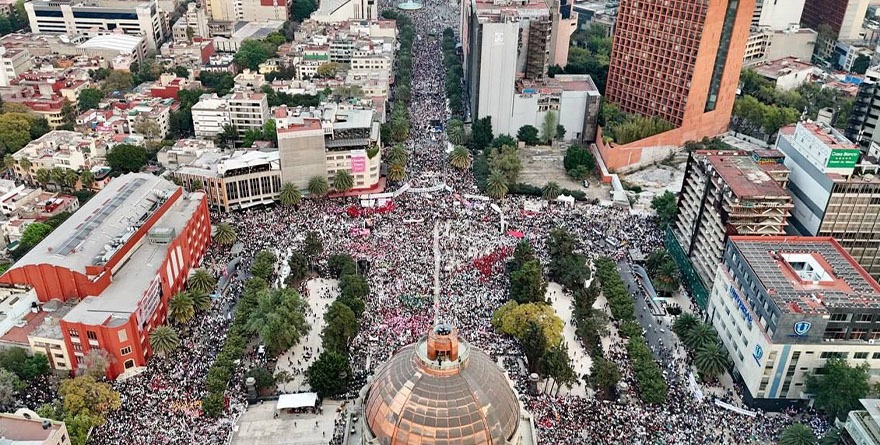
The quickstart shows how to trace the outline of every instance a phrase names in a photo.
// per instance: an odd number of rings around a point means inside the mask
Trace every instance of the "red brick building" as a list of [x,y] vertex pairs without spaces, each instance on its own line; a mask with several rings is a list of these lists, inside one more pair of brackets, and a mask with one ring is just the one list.
[[173,183],[149,174],[130,174],[115,179],[58,228],[0,277],[0,284],[32,287],[41,303],[55,299],[79,303],[59,321],[69,357],[76,357],[72,366],[79,367],[90,349],[104,349],[112,358],[107,377],[114,378],[126,370],[144,365],[151,354],[148,335],[156,327],[165,323],[168,299],[176,292],[183,289],[190,270],[199,264],[210,242],[210,223],[207,202],[203,193],[189,194]]
[[[675,125],[676,129],[622,146],[627,159],[604,159],[609,168],[616,169],[639,160],[642,147],[671,146],[679,147],[685,142],[719,134],[727,130],[734,102],[755,0],[621,0],[615,27],[606,92],[606,98],[625,112],[648,116],[658,116]],[[639,148],[635,155],[627,149]]]

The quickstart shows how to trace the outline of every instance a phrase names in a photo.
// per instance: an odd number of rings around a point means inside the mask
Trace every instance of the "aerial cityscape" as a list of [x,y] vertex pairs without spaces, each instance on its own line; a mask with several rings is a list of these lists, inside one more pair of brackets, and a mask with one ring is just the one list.
[[880,130],[880,0],[0,0],[0,264],[0,445],[738,445],[880,445]]

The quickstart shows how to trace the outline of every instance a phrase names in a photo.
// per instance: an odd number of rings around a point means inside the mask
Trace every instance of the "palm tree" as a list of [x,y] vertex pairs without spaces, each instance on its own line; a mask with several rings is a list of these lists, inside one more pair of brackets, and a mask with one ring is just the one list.
[[168,316],[172,321],[181,324],[188,322],[195,314],[195,309],[192,297],[186,292],[178,292],[169,299]]
[[279,195],[279,200],[282,205],[287,206],[294,206],[299,204],[302,198],[301,192],[299,190],[295,185],[289,182],[285,182],[282,186]]
[[15,158],[10,154],[8,154],[3,157],[3,161],[4,167],[8,170],[13,168],[15,164]]
[[501,172],[493,171],[488,178],[486,190],[490,197],[497,199],[503,199],[508,192],[508,187],[506,178]]
[[678,266],[672,261],[667,261],[662,264],[656,272],[654,279],[657,289],[667,295],[677,290],[680,286]]
[[406,176],[405,168],[403,164],[396,163],[392,164],[388,167],[387,174],[388,179],[394,182],[402,181]]
[[658,249],[653,252],[647,257],[646,262],[646,270],[649,275],[653,277],[663,264],[669,262],[673,261],[671,257],[668,252],[664,249]]
[[28,178],[28,180],[31,180],[30,175],[30,169],[32,165],[30,161],[26,158],[21,158],[18,162],[23,172]]
[[385,161],[389,164],[400,164],[405,165],[408,159],[408,156],[405,149],[402,144],[396,144],[390,149],[385,157]]
[[673,324],[672,330],[681,338],[685,337],[693,328],[700,324],[699,319],[694,315],[690,313],[684,313],[676,318]]
[[778,443],[780,445],[814,445],[817,443],[817,439],[812,429],[807,426],[800,423],[795,423],[785,428],[781,434]]
[[686,347],[691,350],[695,351],[706,345],[712,344],[717,342],[717,333],[711,326],[705,323],[699,323],[699,324],[686,333],[683,339],[682,339]]
[[556,199],[561,193],[561,189],[558,183],[550,181],[542,188],[542,197],[548,201],[552,201]]
[[310,179],[307,187],[309,194],[315,197],[321,197],[325,196],[328,192],[329,188],[328,182],[326,178],[322,176],[315,176]]
[[44,186],[48,184],[51,180],[51,175],[50,171],[44,168],[38,168],[35,173],[35,178],[36,182]]
[[94,186],[95,180],[94,174],[89,170],[84,170],[80,175],[80,180],[81,184],[84,189],[90,189]]
[[162,325],[153,330],[149,335],[150,343],[153,352],[163,357],[174,350],[179,346],[179,338],[175,330],[169,326],[165,325]]
[[203,292],[195,291],[191,291],[187,293],[189,293],[194,305],[195,309],[199,311],[206,311],[210,309],[212,305],[212,301],[210,297],[207,293]]
[[471,157],[470,153],[466,147],[460,145],[456,145],[450,155],[450,162],[453,167],[460,170],[465,170],[470,167],[471,163]]
[[354,179],[352,175],[346,170],[338,170],[334,176],[333,181],[333,187],[337,192],[344,193],[352,189],[354,185]]
[[221,245],[230,245],[234,243],[237,239],[237,235],[235,231],[232,226],[227,223],[221,223],[216,226],[215,231],[213,235],[215,242]]
[[694,363],[698,370],[701,376],[705,378],[712,377],[722,374],[728,366],[728,355],[726,349],[720,344],[715,342],[704,345],[697,350],[694,356]]
[[65,170],[60,167],[53,167],[50,171],[51,182],[55,184],[59,189],[63,186],[65,179]]
[[70,169],[66,169],[64,173],[63,179],[63,183],[64,187],[69,189],[73,189],[79,180],[79,174],[74,170]]
[[200,293],[209,293],[215,289],[216,281],[212,275],[204,268],[197,268],[188,279],[187,284],[188,290]]
[[464,145],[467,139],[467,135],[463,124],[460,120],[456,119],[451,119],[448,124],[446,128],[447,138],[452,145]]

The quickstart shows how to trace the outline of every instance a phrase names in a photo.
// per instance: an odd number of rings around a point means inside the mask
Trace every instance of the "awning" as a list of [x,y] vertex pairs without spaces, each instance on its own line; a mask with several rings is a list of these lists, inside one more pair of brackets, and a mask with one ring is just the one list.
[[286,409],[293,409],[309,407],[316,407],[318,398],[317,393],[311,392],[309,393],[283,394],[279,396],[276,407],[277,410]]

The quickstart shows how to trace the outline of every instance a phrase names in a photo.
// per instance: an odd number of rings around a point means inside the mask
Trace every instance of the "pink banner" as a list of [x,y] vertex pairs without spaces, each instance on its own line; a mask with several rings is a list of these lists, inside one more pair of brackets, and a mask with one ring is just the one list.
[[361,156],[357,157],[351,157],[351,169],[352,173],[364,173],[366,169],[366,158]]

